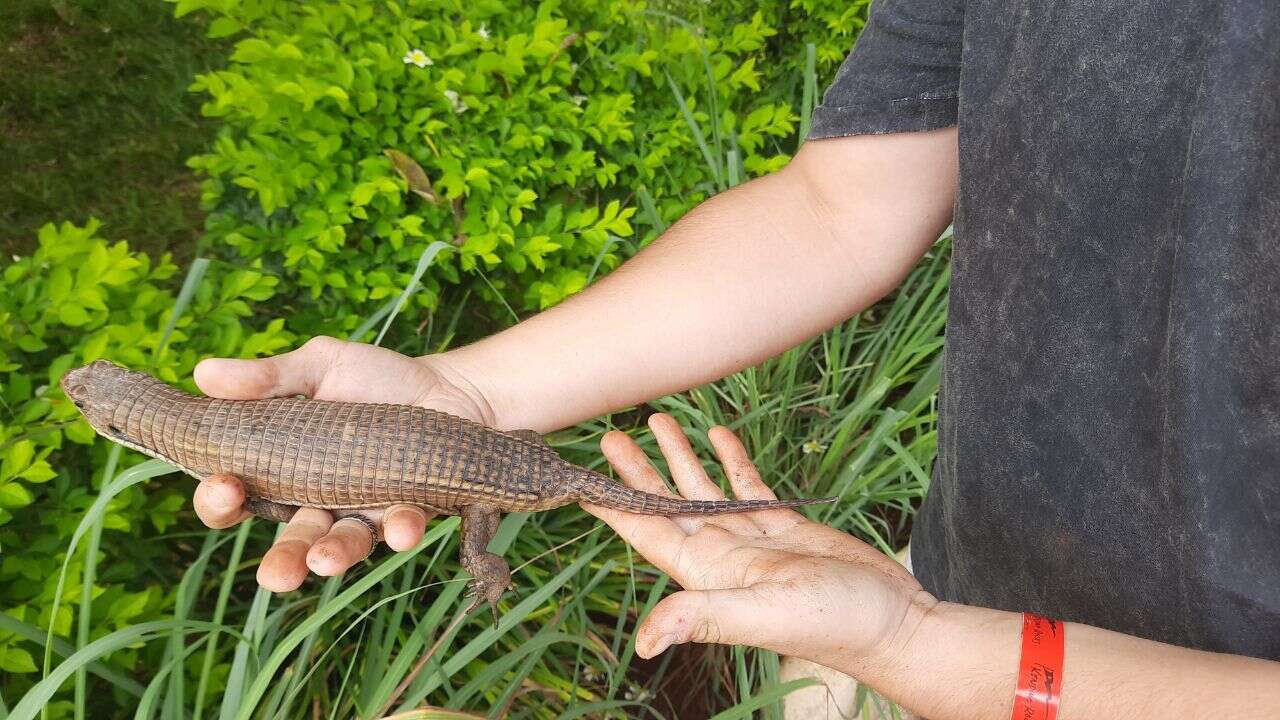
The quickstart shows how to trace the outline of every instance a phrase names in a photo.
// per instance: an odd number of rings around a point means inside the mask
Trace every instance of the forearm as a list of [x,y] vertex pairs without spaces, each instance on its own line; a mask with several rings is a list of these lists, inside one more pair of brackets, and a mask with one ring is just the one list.
[[[1280,714],[1280,663],[1181,648],[1070,622],[1065,627],[1066,642],[1059,720],[1077,720],[1195,718],[1255,718]],[[875,667],[865,679],[882,693],[929,720],[1009,720],[1021,647],[1021,614],[940,602],[901,643],[895,660]]]
[[447,354],[445,360],[490,402],[497,425],[545,431],[730,374],[778,353],[860,311],[893,288],[949,222],[955,184],[954,131],[833,140],[808,143],[788,168],[738,187],[703,203],[632,260],[576,297],[491,338]]

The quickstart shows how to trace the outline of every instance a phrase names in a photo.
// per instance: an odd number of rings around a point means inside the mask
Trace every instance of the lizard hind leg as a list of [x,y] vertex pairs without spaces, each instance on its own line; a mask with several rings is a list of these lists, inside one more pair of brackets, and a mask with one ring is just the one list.
[[496,533],[501,515],[496,508],[486,505],[470,505],[461,508],[462,534],[460,557],[461,565],[474,577],[468,589],[474,598],[471,610],[485,601],[489,604],[496,623],[497,619],[496,605],[499,599],[512,585],[509,566],[503,558],[487,550],[488,545]]
[[279,503],[261,498],[247,497],[244,504],[247,511],[251,514],[261,518],[282,523],[288,523],[299,508],[298,506]]

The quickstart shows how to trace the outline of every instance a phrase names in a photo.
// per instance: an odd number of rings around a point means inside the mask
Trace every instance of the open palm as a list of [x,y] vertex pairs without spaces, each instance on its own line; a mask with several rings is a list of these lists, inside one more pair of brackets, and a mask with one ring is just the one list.
[[[856,666],[886,654],[935,602],[901,565],[853,537],[809,520],[795,510],[779,509],[729,515],[654,517],[584,505],[684,588],[660,602],[638,630],[637,653],[650,658],[675,643],[702,642],[754,645],[832,665]],[[654,415],[649,422],[682,497],[703,500],[725,499],[720,487],[709,478],[677,423],[667,415]],[[765,485],[741,442],[728,430],[717,426],[708,436],[738,499],[776,499],[772,491]],[[602,451],[624,481],[637,489],[673,495],[641,449],[625,434],[614,432],[602,438]]]

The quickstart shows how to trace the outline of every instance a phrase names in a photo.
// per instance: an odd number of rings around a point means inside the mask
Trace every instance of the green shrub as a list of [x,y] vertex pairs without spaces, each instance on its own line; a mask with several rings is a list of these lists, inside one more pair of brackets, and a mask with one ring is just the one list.
[[[130,250],[125,242],[110,243],[98,236],[96,220],[83,227],[46,225],[39,231],[39,245],[31,257],[15,259],[0,276],[0,395],[5,411],[0,426],[0,610],[26,623],[48,627],[58,573],[69,534],[97,493],[88,481],[102,482],[95,470],[104,466],[110,444],[94,442],[95,434],[61,393],[56,382],[70,368],[103,357],[151,371],[170,382],[191,387],[190,374],[196,360],[209,354],[245,356],[277,352],[293,341],[280,319],[263,323],[261,331],[251,331],[252,304],[271,298],[279,281],[257,270],[214,265],[165,336],[176,298],[169,292],[177,269],[167,254],[156,260]],[[112,559],[95,590],[94,632],[98,634],[155,616],[172,606],[167,586],[178,571],[170,547],[150,540],[170,529],[187,503],[190,485],[171,483],[123,492],[108,508],[102,527],[120,532],[103,535],[103,552]],[[35,671],[30,652],[13,633],[0,632],[0,669],[16,675]],[[80,593],[80,560],[75,559],[54,626],[57,635],[68,635]],[[131,651],[112,657],[112,662],[131,668],[137,654]],[[130,452],[123,457],[126,466],[143,458]]]
[[[765,3],[749,12],[745,3],[716,8],[704,27],[678,19],[681,8],[647,9],[645,2],[593,0],[539,3],[333,0],[311,3],[226,0],[178,0],[178,15],[200,9],[213,14],[211,34],[238,38],[227,68],[199,76],[192,89],[208,97],[202,111],[223,123],[214,147],[189,162],[207,177],[202,198],[211,212],[207,242],[215,252],[264,261],[285,278],[297,330],[342,332],[405,285],[416,260],[432,240],[449,242],[413,300],[416,308],[435,309],[447,287],[461,286],[493,304],[542,309],[581,289],[594,271],[607,270],[635,248],[633,225],[637,190],[655,200],[645,238],[727,183],[725,147],[742,148],[738,162],[747,175],[779,168],[793,150],[804,48],[797,34],[821,36],[823,63],[842,55],[857,25],[859,3]],[[388,156],[399,152],[424,173],[412,187]],[[690,119],[714,128],[706,144],[695,135]],[[791,32],[777,48],[780,24]],[[689,114],[675,100],[687,99]]]

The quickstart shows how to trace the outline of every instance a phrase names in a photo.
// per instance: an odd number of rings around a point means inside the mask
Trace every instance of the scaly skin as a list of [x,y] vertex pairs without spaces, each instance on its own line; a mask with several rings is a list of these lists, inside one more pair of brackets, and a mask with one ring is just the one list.
[[563,460],[532,431],[501,432],[449,414],[414,406],[331,402],[298,398],[240,401],[200,398],[183,393],[146,374],[130,371],[102,360],[65,374],[62,389],[100,435],[175,465],[196,478],[228,473],[242,479],[251,513],[285,522],[301,505],[335,510],[337,515],[357,515],[360,510],[405,503],[463,517],[462,563],[475,578],[476,597],[494,604],[510,584],[507,564],[486,550],[502,511],[541,511],[581,501],[615,509],[657,515],[740,512],[817,503],[830,500],[750,501],[687,501],[637,491]]

